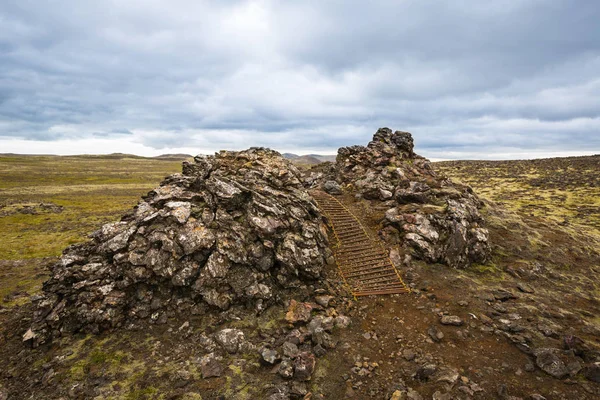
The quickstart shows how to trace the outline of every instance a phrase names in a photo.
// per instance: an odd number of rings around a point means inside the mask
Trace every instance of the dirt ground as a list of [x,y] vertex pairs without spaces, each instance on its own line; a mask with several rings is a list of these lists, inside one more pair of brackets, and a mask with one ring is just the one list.
[[[401,270],[414,291],[410,294],[359,298],[340,296],[334,300],[334,307],[352,318],[351,327],[333,332],[338,346],[319,359],[308,388],[313,399],[390,399],[472,399],[544,398],[549,399],[600,399],[600,385],[587,379],[583,362],[570,355],[567,376],[557,380],[536,365],[535,349],[548,348],[565,349],[565,340],[575,336],[591,346],[600,346],[600,234],[599,219],[600,177],[599,156],[572,159],[502,162],[465,161],[433,164],[436,169],[471,186],[485,201],[484,213],[493,246],[493,260],[462,271],[415,261]],[[195,316],[173,320],[164,325],[148,325],[95,336],[74,336],[33,350],[20,342],[32,315],[28,295],[38,290],[47,263],[52,262],[54,254],[38,254],[34,257],[0,260],[0,287],[10,286],[0,309],[0,399],[3,392],[10,399],[66,398],[165,399],[265,399],[270,382],[282,380],[269,369],[260,365],[257,354],[240,354],[225,360],[226,370],[219,378],[201,379],[197,359],[203,354],[202,335],[220,327],[238,327],[258,337],[288,329],[283,305],[273,307],[260,316],[234,320],[211,315]],[[378,209],[377,204],[346,195],[342,199],[375,236],[385,209]],[[26,288],[10,282],[23,274],[37,277]],[[342,283],[333,264],[327,273],[329,284],[341,287]],[[458,316],[463,324],[459,326],[440,324],[442,315]],[[36,203],[48,200],[31,195],[27,200]],[[102,223],[115,218],[112,207]],[[6,216],[0,216],[0,225],[6,227]]]

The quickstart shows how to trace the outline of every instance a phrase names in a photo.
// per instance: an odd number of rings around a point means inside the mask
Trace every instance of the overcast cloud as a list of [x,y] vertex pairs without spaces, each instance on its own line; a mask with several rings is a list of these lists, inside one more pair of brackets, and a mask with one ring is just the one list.
[[221,149],[240,149],[258,145],[299,153],[334,153],[340,145],[365,144],[378,127],[407,130],[414,134],[418,153],[434,159],[461,158],[520,158],[600,153],[600,2],[593,0],[400,1],[239,1],[157,0],[51,1],[1,0],[0,5],[0,152],[73,154],[119,152],[153,155],[169,152],[208,153]]

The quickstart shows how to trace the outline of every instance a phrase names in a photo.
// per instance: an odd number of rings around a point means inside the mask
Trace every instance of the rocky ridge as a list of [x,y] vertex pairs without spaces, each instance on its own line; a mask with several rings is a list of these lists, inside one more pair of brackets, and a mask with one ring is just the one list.
[[315,203],[303,188],[300,172],[277,152],[259,147],[239,152],[222,151],[214,156],[196,156],[192,162],[183,162],[183,173],[167,177],[159,187],[147,194],[137,206],[119,222],[107,224],[91,235],[91,241],[66,248],[59,262],[51,268],[51,278],[43,285],[43,293],[33,299],[36,308],[31,328],[23,338],[37,345],[66,332],[97,332],[123,326],[132,321],[141,320],[162,323],[177,313],[203,314],[211,309],[226,310],[235,305],[242,305],[259,313],[270,303],[281,301],[284,291],[303,287],[321,277],[326,260],[331,254],[328,248],[326,231]]
[[342,147],[338,151],[336,163],[329,169],[319,174],[314,172],[308,179],[308,185],[319,185],[330,194],[339,194],[343,191],[387,207],[379,236],[391,245],[399,245],[401,255],[418,258],[430,262],[439,262],[457,268],[465,268],[473,263],[484,263],[490,256],[489,235],[479,211],[483,204],[468,186],[457,184],[435,172],[427,159],[414,153],[414,142],[411,133],[381,128],[374,134],[373,139],[367,146]]

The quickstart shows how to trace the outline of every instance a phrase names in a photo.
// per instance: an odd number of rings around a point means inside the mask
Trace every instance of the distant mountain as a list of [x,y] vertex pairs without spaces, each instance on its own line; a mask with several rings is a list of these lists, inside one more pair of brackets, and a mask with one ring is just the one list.
[[322,163],[323,162],[319,159],[315,157],[307,155],[303,155],[305,156],[299,156],[299,157],[292,160],[291,160],[294,164],[301,165],[299,164],[306,165],[314,165]]
[[320,160],[322,161],[320,162],[335,162],[336,160],[337,155],[323,155],[309,154],[309,156],[314,157]]

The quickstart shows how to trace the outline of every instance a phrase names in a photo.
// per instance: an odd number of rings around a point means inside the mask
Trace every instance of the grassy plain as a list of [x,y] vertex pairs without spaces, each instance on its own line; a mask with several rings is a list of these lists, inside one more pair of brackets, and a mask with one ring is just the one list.
[[167,175],[181,170],[181,159],[170,158],[160,159],[121,155],[93,156],[46,156],[0,155],[0,281],[0,304],[8,305],[38,289],[45,278],[45,265],[53,260],[68,245],[86,240],[87,235],[98,228],[104,223],[118,219],[123,212],[135,205],[141,196],[154,187]]
[[453,180],[462,182],[472,187],[479,196],[492,201],[513,211],[537,217],[567,225],[571,223],[591,227],[600,233],[600,155],[594,156],[510,161],[458,161],[440,162],[433,164],[437,170],[451,176]]

